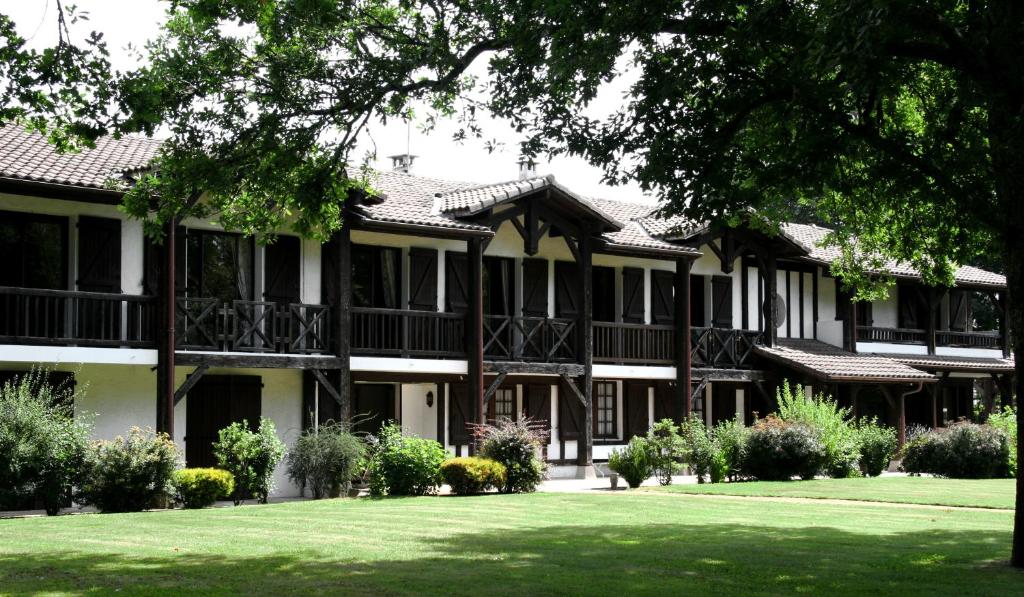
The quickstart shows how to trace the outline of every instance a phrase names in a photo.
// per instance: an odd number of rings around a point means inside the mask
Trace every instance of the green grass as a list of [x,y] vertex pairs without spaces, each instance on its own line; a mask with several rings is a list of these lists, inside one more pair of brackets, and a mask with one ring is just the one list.
[[0,520],[0,593],[171,593],[176,594],[362,592],[369,594],[665,594],[702,593],[775,594],[794,591],[848,594],[1012,594],[1024,586],[1024,573],[1006,567],[1011,537],[1012,512],[926,509],[881,504],[793,503],[626,492],[614,494],[551,494],[370,500],[333,500],[205,510]]
[[771,497],[789,497],[835,499],[985,508],[1014,509],[1015,479],[968,480],[921,477],[876,477],[878,478],[820,479],[805,481],[771,482],[748,482],[694,485],[675,485],[650,489],[676,493]]

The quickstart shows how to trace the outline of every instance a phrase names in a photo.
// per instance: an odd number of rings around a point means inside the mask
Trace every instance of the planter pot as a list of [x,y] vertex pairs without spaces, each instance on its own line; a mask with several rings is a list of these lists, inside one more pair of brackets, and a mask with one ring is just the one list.
[[616,472],[611,474],[609,474],[609,478],[611,489],[617,489],[618,487],[619,476]]
[[350,498],[355,498],[359,497],[361,489],[354,487],[350,487],[346,495]]

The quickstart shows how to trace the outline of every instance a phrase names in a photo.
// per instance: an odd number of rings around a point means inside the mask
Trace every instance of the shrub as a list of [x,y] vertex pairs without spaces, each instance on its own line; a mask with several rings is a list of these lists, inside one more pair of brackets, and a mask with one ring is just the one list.
[[861,421],[856,428],[858,448],[860,456],[859,465],[861,473],[865,476],[879,476],[885,471],[897,448],[898,444],[897,433],[893,428],[878,425],[875,419]]
[[686,448],[686,444],[677,427],[671,419],[663,419],[655,423],[647,435],[647,440],[652,452],[654,470],[661,485],[666,486],[672,484],[672,476],[681,470]]
[[684,447],[684,459],[690,466],[699,483],[705,483],[705,478],[709,475],[715,450],[711,435],[704,422],[692,414],[681,426],[681,435]]
[[236,422],[219,431],[218,441],[213,444],[214,453],[221,468],[231,473],[235,480],[235,488],[232,498],[236,506],[240,503],[246,493],[257,499],[260,503],[266,503],[270,492],[273,488],[273,472],[284,456],[286,445],[277,437],[275,426],[271,420],[261,417],[258,430],[254,432],[250,430],[247,421]]
[[1002,478],[1010,476],[1010,459],[1009,438],[1001,429],[988,425],[980,425],[964,421],[953,424],[946,428],[934,430],[914,436],[904,447],[902,469],[911,473],[928,473],[949,478]]
[[826,454],[816,432],[805,424],[784,421],[773,416],[761,420],[752,428],[747,441],[746,457],[743,463],[743,470],[751,476],[760,480],[790,480],[794,475],[809,480],[819,471],[826,461]]
[[33,371],[0,387],[0,509],[15,509],[32,506],[35,500],[41,501],[48,515],[55,515],[67,503],[72,487],[80,483],[85,465],[89,442],[90,427],[87,421],[75,419],[73,411],[74,394],[68,386],[52,386],[46,382],[46,371]]
[[[713,428],[713,445],[715,452],[712,458],[712,468],[725,466],[725,476],[734,481],[743,476],[743,461],[746,455],[746,445],[750,429],[737,419],[722,421]],[[720,460],[721,464],[715,464],[715,460]],[[712,482],[714,482],[714,474],[712,474]]]
[[1007,435],[1010,453],[1009,456],[1009,472],[1010,476],[1016,476],[1017,472],[1017,443],[1018,439],[1017,430],[1017,412],[1015,407],[1004,407],[1002,410],[994,412],[988,416],[988,424],[995,428],[1000,430]]
[[441,481],[440,467],[446,456],[443,448],[437,441],[413,437],[403,437],[400,426],[394,423],[389,423],[383,427],[378,437],[376,452],[370,465],[370,491],[373,496],[390,495],[422,495],[435,492]]
[[506,467],[501,463],[489,458],[473,457],[460,457],[447,460],[441,465],[441,475],[445,483],[449,485],[453,493],[459,495],[471,495],[481,493],[491,488],[502,488],[506,481]]
[[608,464],[609,469],[622,476],[630,488],[638,488],[654,471],[655,455],[649,441],[645,437],[634,436],[623,449],[613,449],[609,457]]
[[320,499],[328,495],[335,497],[347,491],[366,452],[365,444],[349,431],[345,425],[335,423],[320,426],[318,431],[308,430],[301,435],[287,457],[287,470],[290,479],[304,489],[308,486],[314,499]]
[[538,424],[525,417],[515,422],[502,418],[492,425],[480,425],[475,428],[474,433],[481,456],[493,459],[506,467],[506,482],[499,490],[506,493],[534,492],[546,475],[546,464],[536,455],[547,441],[547,432]]
[[235,484],[233,475],[229,471],[213,468],[187,468],[174,471],[173,483],[176,490],[177,498],[186,508],[203,508],[213,505],[217,500],[229,498],[234,491]]
[[783,386],[777,391],[778,407],[778,418],[787,422],[802,424],[812,429],[825,451],[826,457],[823,467],[825,473],[834,478],[851,477],[855,472],[859,458],[856,429],[852,423],[849,409],[839,407],[835,401],[826,395],[816,395],[811,398],[805,397],[802,386],[797,386],[795,392],[791,390],[788,381],[784,381]]
[[132,512],[154,507],[171,493],[172,485],[172,476],[179,463],[180,457],[176,446],[166,434],[147,429],[132,428],[126,437],[118,437],[112,441],[97,442],[90,450],[79,497],[80,502],[94,504],[101,512]]

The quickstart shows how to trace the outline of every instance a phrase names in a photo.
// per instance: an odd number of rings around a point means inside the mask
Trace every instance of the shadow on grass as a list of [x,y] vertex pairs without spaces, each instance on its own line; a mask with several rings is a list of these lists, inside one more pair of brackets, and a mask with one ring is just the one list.
[[[173,550],[174,539],[169,537],[166,556],[135,556],[127,546],[124,553],[78,552],[8,554],[0,558],[0,593],[59,592],[82,593],[271,593],[360,592],[370,594],[504,594],[547,593],[570,594],[646,593],[673,594],[681,592],[744,594],[815,593],[952,594],[1013,594],[1021,589],[1024,574],[1004,566],[1011,533],[988,531],[968,532],[936,531],[884,535],[852,533],[827,527],[788,529],[721,524],[691,525],[668,524],[635,526],[565,526],[540,529],[457,533],[451,536],[408,543],[409,551],[378,549],[374,560],[354,560],[314,549],[288,551],[283,545],[277,555],[244,557]],[[352,536],[352,551],[342,546],[341,553],[358,552],[360,537]]]

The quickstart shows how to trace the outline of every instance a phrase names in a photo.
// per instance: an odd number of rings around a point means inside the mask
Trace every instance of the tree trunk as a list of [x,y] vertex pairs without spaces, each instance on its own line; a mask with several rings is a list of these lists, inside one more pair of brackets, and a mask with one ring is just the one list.
[[[1021,397],[1024,393],[1024,326],[1024,300],[1019,299],[1024,296],[1024,248],[1018,240],[1005,238],[1006,248],[1008,297],[1010,301],[1010,320],[1009,331],[1012,341],[1015,363],[1015,375],[1012,383],[1017,405],[1016,416],[1018,429],[1024,428],[1024,410],[1021,403]],[[1011,562],[1013,566],[1024,568],[1024,478],[1021,474],[1022,466],[1018,465],[1016,488],[1016,505]],[[1017,463],[1024,463],[1024,443],[1018,437],[1017,448]],[[1024,220],[1021,215],[1015,214],[1013,220]],[[1024,231],[1024,222],[1019,222],[1022,231]]]

